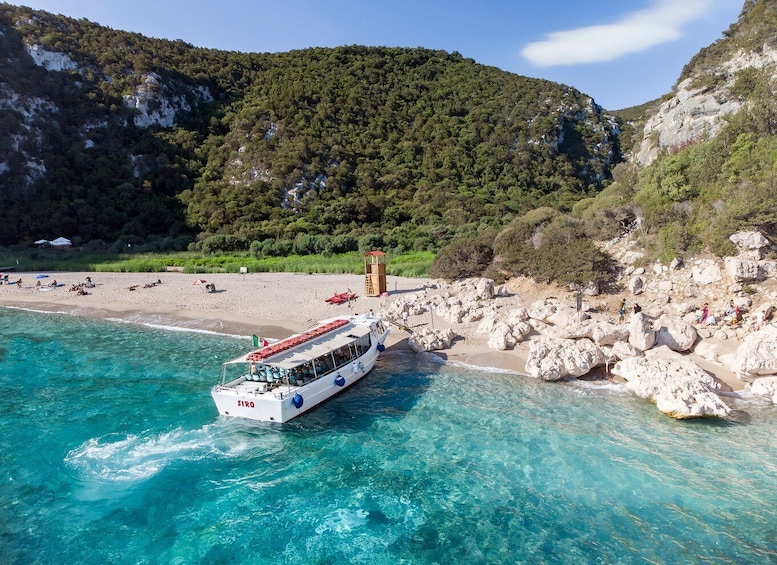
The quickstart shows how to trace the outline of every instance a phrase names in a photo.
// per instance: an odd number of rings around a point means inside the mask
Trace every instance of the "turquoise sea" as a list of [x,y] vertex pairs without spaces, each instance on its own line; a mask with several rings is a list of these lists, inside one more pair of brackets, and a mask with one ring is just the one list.
[[223,361],[251,347],[249,339],[161,329],[115,322],[0,308],[0,564],[150,563],[417,564],[484,563],[777,563],[777,408],[757,401],[731,400],[735,411],[730,421],[674,421],[615,385],[539,382],[517,375],[442,364],[436,356],[387,351],[369,377],[316,410],[282,427],[219,418],[209,395]]

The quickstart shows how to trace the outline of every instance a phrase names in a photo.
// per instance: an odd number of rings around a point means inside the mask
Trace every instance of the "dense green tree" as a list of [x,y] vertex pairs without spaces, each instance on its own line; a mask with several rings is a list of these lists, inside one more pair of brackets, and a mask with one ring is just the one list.
[[[0,227],[0,244],[39,236],[39,231],[110,241],[126,233],[170,242],[184,230],[201,240],[217,234],[232,235],[244,241],[263,241],[268,237],[294,240],[300,234],[355,237],[393,232],[392,247],[438,249],[457,233],[466,234],[474,224],[505,225],[518,213],[541,202],[565,209],[600,188],[618,151],[612,124],[583,94],[560,84],[522,77],[477,64],[454,53],[430,50],[355,46],[265,54],[236,53],[197,48],[183,42],[159,40],[19,7],[0,5],[0,67],[5,89],[38,103],[32,116],[6,109],[0,115],[0,132],[7,136],[32,131],[41,135],[21,135],[16,149],[0,148],[0,160],[9,166],[2,177],[12,189],[0,191],[0,203],[15,219]],[[75,68],[53,73],[33,64],[23,45],[29,44],[67,55]],[[162,118],[147,126],[143,112],[126,105],[125,99],[146,96],[150,113],[175,106],[174,124]],[[446,239],[429,237],[429,228],[443,223],[451,230]],[[46,174],[30,174],[29,155],[39,160]],[[68,208],[74,200],[83,200],[76,215]]]

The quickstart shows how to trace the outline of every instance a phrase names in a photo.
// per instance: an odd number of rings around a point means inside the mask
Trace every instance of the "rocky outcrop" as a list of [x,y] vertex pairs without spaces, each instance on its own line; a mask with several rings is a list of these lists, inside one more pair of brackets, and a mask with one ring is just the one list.
[[134,94],[124,96],[124,103],[126,107],[134,110],[133,124],[139,128],[147,128],[154,125],[166,128],[176,126],[178,113],[191,113],[193,103],[209,102],[214,99],[206,87],[193,88],[189,87],[180,93],[173,92],[173,86],[162,81],[159,75],[155,73],[149,73],[141,78],[141,82],[136,88]]
[[450,348],[453,341],[457,336],[451,329],[438,329],[424,328],[410,335],[408,342],[409,346],[416,352],[425,352]]
[[657,327],[655,345],[656,347],[665,346],[677,352],[684,352],[690,350],[693,346],[698,336],[695,328],[690,324],[679,319],[671,317],[663,314],[655,323]]
[[49,51],[37,44],[25,44],[25,49],[32,59],[35,64],[44,68],[48,71],[66,71],[78,69],[78,64],[71,59],[67,54]]
[[773,404],[777,404],[777,377],[761,377],[745,387],[752,395],[769,399]]
[[725,340],[718,340],[714,338],[708,338],[706,339],[698,340],[693,349],[693,352],[700,357],[707,360],[715,362],[721,362],[722,356],[726,354],[727,349],[724,345]]
[[695,284],[700,285],[708,285],[720,281],[722,278],[722,272],[716,261],[708,259],[698,259],[692,269],[692,277]]
[[628,285],[629,290],[633,295],[637,295],[641,294],[644,290],[645,285],[644,280],[641,276],[634,276],[629,280]]
[[742,259],[738,257],[727,257],[725,260],[725,266],[726,272],[731,281],[739,283],[746,282],[752,282],[766,278],[767,270],[761,268],[758,261],[748,260]]
[[501,350],[511,349],[533,331],[527,320],[525,309],[518,309],[510,312],[506,321],[501,319],[493,313],[482,320],[478,326],[477,331],[479,333],[488,335],[488,347],[492,349]]
[[606,353],[608,358],[608,362],[612,362],[614,360],[620,360],[645,355],[642,351],[634,347],[627,342],[615,342]]
[[541,338],[532,342],[526,364],[526,371],[530,376],[547,381],[556,381],[570,376],[579,377],[589,373],[592,368],[605,364],[605,358],[601,349],[588,339],[572,340],[553,338]]
[[775,67],[777,63],[777,51],[765,44],[759,52],[750,52],[740,51],[735,56],[714,68],[702,70],[705,76],[715,76],[721,79],[716,86],[711,88],[706,85],[697,85],[694,77],[686,78],[677,84],[674,95],[661,103],[655,114],[646,121],[643,130],[643,138],[633,157],[640,165],[647,165],[654,161],[662,151],[709,139],[715,136],[726,123],[726,117],[742,109],[743,100],[731,94],[731,88],[736,80],[738,71],[745,68]]
[[763,259],[763,250],[770,246],[770,242],[761,232],[755,231],[745,231],[732,234],[728,239],[738,248],[740,256],[744,254],[753,253],[755,259]]
[[777,374],[777,327],[768,324],[761,330],[746,336],[733,357],[731,368],[740,380],[749,382],[761,376]]
[[611,369],[612,373],[624,379],[627,387],[640,397],[654,402],[659,410],[663,413],[677,419],[705,417],[727,417],[730,413],[730,408],[719,398],[720,386],[716,380],[688,359],[666,347],[662,347],[649,351],[643,357],[634,357],[620,361]]
[[642,351],[648,350],[655,344],[656,338],[656,332],[652,329],[653,324],[652,320],[643,312],[633,314],[628,326],[629,332],[629,336],[628,340],[630,345]]
[[612,345],[619,342],[628,340],[630,334],[628,329],[624,326],[601,320],[585,320],[585,321],[573,324],[567,327],[564,332],[564,337],[572,339],[587,338],[599,345]]

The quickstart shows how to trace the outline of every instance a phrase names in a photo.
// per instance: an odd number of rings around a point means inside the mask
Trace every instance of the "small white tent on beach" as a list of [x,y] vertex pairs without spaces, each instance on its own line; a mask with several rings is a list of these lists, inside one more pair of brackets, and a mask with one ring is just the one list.
[[72,246],[72,241],[64,237],[60,237],[56,239],[48,242],[53,248],[68,248]]

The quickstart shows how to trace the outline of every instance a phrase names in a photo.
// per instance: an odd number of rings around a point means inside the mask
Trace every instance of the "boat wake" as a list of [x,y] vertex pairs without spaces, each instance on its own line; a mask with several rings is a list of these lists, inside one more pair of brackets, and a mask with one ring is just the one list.
[[206,425],[196,430],[178,429],[163,433],[120,436],[113,435],[100,438],[92,438],[69,452],[65,458],[65,463],[81,475],[82,480],[109,483],[132,483],[147,479],[155,475],[175,461],[194,461],[213,456],[238,457],[252,448],[250,442],[242,440],[237,435],[221,433],[225,430],[213,430],[219,423]]

